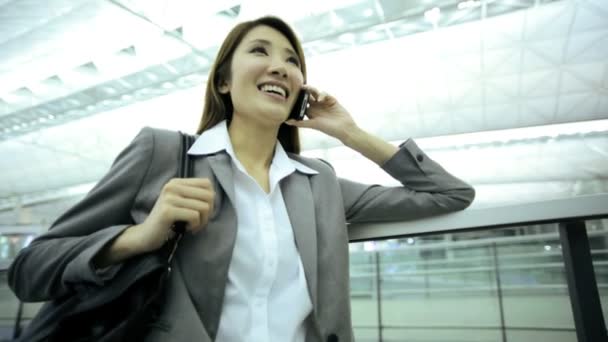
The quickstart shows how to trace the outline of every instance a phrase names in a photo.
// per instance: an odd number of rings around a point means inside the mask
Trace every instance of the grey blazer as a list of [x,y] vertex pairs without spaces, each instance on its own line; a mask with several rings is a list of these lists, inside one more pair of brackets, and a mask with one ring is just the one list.
[[[349,288],[349,263],[347,222],[371,222],[409,220],[464,209],[471,203],[474,197],[473,188],[450,174],[421,151],[411,139],[400,145],[399,151],[381,167],[404,186],[397,187],[366,185],[338,178],[329,164],[323,161],[291,154],[288,156],[319,172],[313,176],[296,172],[282,180],[280,185],[294,231],[295,241],[303,263],[313,310],[307,321],[307,341],[352,341]],[[117,158],[108,172],[84,199],[60,217],[50,228],[19,253],[9,271],[9,285],[18,297],[25,301],[48,301],[65,295],[85,293],[121,277],[136,279],[146,272],[145,265],[135,271],[123,265],[115,265],[101,272],[94,270],[91,264],[92,258],[128,226],[143,222],[151,210],[163,185],[177,174],[180,146],[179,133],[145,127]],[[195,235],[185,235],[175,257],[165,308],[158,320],[150,325],[146,341],[209,342],[214,340],[218,329],[226,281],[237,229],[232,173],[229,156],[224,151],[213,155],[197,157],[194,162],[195,176],[211,178],[216,190],[215,209],[206,228]]]

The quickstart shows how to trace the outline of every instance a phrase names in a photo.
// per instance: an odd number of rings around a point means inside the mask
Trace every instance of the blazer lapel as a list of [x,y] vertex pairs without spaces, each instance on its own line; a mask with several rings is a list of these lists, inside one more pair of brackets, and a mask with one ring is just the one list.
[[229,155],[224,153],[221,153],[208,157],[209,162],[215,176],[218,181],[231,202],[233,205],[235,202],[234,184],[233,175],[233,171],[231,167]]
[[[216,195],[216,203],[214,224],[192,238],[181,240],[183,245],[194,244],[191,248],[178,248],[179,259],[183,264],[182,269],[187,270],[183,275],[188,290],[195,300],[200,317],[212,339],[216,336],[221,312],[225,286],[237,232],[236,212],[234,208],[235,198],[233,172],[228,154],[220,153],[202,159],[195,164],[195,177],[208,177],[215,181]],[[313,307],[316,312],[317,306],[317,240],[315,212],[312,190],[308,176],[296,171],[281,181],[281,189],[294,234],[295,240],[302,262]],[[195,271],[185,265],[203,265],[206,272]],[[219,212],[220,206],[226,207],[227,211]],[[215,283],[218,287],[208,286]],[[199,251],[205,249],[205,254]]]
[[212,180],[216,195],[214,213],[211,214],[211,223],[197,234],[183,239],[180,243],[177,254],[185,285],[196,307],[201,320],[210,336],[214,338],[217,333],[223,302],[225,286],[227,282],[229,267],[236,239],[237,229],[237,218],[234,203],[235,198],[232,171],[228,155],[221,153],[216,155],[198,159],[195,163],[195,177],[205,177]]
[[317,308],[317,240],[315,214],[313,196],[308,176],[300,173],[296,171],[282,181],[281,186],[282,192],[289,217],[292,225],[297,247],[302,261],[308,285],[309,294],[314,308]]

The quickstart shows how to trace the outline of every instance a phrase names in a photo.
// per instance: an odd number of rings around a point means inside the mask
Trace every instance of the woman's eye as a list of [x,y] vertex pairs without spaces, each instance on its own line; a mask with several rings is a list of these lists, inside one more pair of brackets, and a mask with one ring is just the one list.
[[300,66],[300,64],[297,58],[293,57],[289,57],[291,58],[288,58],[288,62],[292,63],[297,66]]
[[263,47],[259,46],[260,47],[255,47],[250,51],[253,53],[260,53],[267,54],[266,51],[267,50]]

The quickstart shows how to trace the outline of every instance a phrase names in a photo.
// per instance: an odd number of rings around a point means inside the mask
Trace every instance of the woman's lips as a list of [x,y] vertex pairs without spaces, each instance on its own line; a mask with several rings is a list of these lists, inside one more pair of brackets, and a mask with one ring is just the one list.
[[261,90],[259,91],[266,95],[276,100],[278,100],[282,102],[285,102],[286,100],[286,98],[280,95],[275,93],[262,91]]

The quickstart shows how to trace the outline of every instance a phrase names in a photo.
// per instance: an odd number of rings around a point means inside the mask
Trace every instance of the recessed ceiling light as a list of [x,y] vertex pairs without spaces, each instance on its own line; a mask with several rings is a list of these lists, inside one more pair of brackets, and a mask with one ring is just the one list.
[[334,27],[340,27],[344,25],[344,20],[338,16],[335,12],[331,12],[330,17],[331,22]]
[[344,42],[342,43],[347,43],[351,44],[354,43],[355,39],[355,35],[352,33],[344,33],[338,37],[339,41]]
[[424,17],[426,20],[434,25],[437,25],[441,15],[441,11],[439,7],[434,7],[424,13]]

